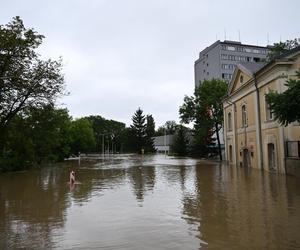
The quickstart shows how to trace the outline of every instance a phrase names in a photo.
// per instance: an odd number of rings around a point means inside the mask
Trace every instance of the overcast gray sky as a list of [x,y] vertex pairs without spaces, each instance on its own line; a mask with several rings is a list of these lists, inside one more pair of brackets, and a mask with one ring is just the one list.
[[152,114],[158,127],[168,120],[179,121],[178,110],[185,94],[192,95],[194,88],[194,78],[193,65],[200,51],[217,39],[224,40],[224,29],[228,40],[238,40],[240,30],[241,43],[267,45],[267,33],[271,43],[299,37],[300,11],[300,0],[254,0],[250,1],[234,0],[112,0],[51,0],[46,1],[36,0],[2,0],[0,4],[0,23],[5,24],[17,15],[21,16],[26,27],[31,27],[46,37],[40,51],[43,56],[55,59],[62,55],[64,62],[64,72],[69,96],[60,100],[74,118],[89,115],[100,115],[108,119],[114,119],[130,125],[132,115],[138,107],[142,108],[145,114]]

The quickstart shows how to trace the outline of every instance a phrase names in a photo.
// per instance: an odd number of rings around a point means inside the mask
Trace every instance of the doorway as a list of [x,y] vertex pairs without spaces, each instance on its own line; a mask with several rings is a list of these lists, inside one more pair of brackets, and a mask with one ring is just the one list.
[[229,145],[229,162],[232,163],[233,159],[233,154],[232,145]]
[[246,147],[244,150],[243,148],[243,167],[247,168],[250,167],[250,156],[249,151]]
[[267,148],[268,146],[268,160],[269,170],[272,171],[276,171],[276,166],[275,151],[275,147],[274,143],[268,143]]

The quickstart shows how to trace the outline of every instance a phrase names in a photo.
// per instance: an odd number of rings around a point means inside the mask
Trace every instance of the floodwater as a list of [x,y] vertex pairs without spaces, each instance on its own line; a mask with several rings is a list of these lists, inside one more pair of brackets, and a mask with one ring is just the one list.
[[[120,155],[83,161],[71,161],[38,170],[0,174],[0,249],[120,249],[124,250],[163,249],[300,249],[300,178],[277,175],[250,169],[222,165],[216,162],[210,162],[186,158],[179,159],[161,155],[151,156]],[[69,171],[75,169],[77,183],[73,186],[68,185]]]

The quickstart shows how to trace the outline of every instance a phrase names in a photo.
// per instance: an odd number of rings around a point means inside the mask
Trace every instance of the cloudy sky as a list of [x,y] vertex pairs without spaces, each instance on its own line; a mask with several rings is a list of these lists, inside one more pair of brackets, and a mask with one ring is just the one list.
[[232,0],[90,0],[18,0],[2,0],[0,6],[0,23],[5,24],[17,15],[21,16],[26,27],[31,27],[46,37],[40,51],[43,57],[55,59],[63,56],[66,85],[70,95],[59,101],[68,108],[73,118],[89,115],[100,115],[108,119],[114,119],[130,125],[132,115],[139,106],[143,109],[145,114],[153,114],[157,127],[168,120],[178,121],[178,108],[182,104],[184,95],[192,95],[194,88],[194,78],[193,65],[200,51],[217,39],[224,40],[225,29],[227,39],[238,40],[240,31],[241,42],[256,45],[266,45],[269,37],[269,43],[300,37],[299,30],[300,18],[299,14],[300,0],[254,0],[250,1]]

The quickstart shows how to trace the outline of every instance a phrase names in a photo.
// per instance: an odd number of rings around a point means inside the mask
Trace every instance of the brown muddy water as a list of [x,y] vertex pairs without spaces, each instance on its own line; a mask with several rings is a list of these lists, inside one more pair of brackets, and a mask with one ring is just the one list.
[[[0,249],[128,249],[132,250],[155,249],[294,249],[300,249],[300,178],[272,174],[251,169],[245,169],[222,165],[216,162],[209,162],[187,158],[183,159],[168,157],[162,155],[150,156],[120,155],[80,162],[71,161],[38,170],[0,174]],[[71,187],[68,183],[70,169],[76,170],[77,185]]]

